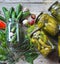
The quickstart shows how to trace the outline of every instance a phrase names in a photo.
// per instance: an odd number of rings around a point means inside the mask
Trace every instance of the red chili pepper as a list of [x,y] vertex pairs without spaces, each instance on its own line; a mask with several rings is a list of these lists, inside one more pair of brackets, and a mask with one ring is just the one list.
[[0,29],[5,29],[6,27],[6,23],[4,21],[0,20]]

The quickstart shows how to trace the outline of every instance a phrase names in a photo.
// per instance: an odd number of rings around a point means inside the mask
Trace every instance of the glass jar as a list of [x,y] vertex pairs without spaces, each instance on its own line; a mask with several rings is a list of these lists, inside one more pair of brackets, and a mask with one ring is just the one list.
[[41,13],[37,19],[38,19],[38,25],[37,23],[38,27],[39,27],[43,26],[43,30],[53,36],[55,36],[58,32],[58,23],[57,22],[53,17],[46,13],[42,13],[42,15]]
[[34,45],[32,46],[35,47],[37,51],[39,51],[42,55],[46,57],[46,56],[50,54],[50,52],[51,52],[55,49],[55,45],[53,45],[53,41],[47,36],[49,35],[45,35],[47,34],[41,29],[42,27],[39,28],[37,25],[32,25],[34,26],[30,26],[27,31],[27,35],[30,39],[30,44]]
[[48,12],[49,10],[52,15],[53,16],[59,21],[60,21],[60,3],[57,1],[53,4],[52,5],[48,10]]
[[11,50],[15,51],[19,51],[20,49],[20,45],[24,40],[24,35],[23,30],[21,26],[18,22],[17,20],[9,19],[9,21],[7,23],[7,29],[6,33],[7,37],[7,43]]
[[52,42],[48,36],[43,32],[45,31],[39,30],[35,30],[37,31],[33,31],[32,37],[30,39],[31,43],[33,43],[33,44],[42,55],[46,57],[48,55],[49,55],[50,52],[53,52],[51,51],[55,49],[55,47],[52,43]]

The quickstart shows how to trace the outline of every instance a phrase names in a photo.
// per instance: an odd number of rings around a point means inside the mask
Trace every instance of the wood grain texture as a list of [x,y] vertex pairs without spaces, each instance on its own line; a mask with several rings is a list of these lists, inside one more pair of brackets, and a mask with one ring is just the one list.
[[3,2],[5,0],[0,0],[0,2]]
[[[22,3],[21,3],[23,7],[26,7],[30,9],[28,10],[32,11],[30,12],[36,14],[37,16],[40,12],[45,11],[43,12],[48,12],[48,8],[50,7],[51,3],[47,4],[45,3],[39,4],[35,3],[37,4],[28,3],[30,4]],[[15,6],[19,3],[9,3],[11,4],[5,3],[0,3],[0,10],[2,15],[3,15],[2,8],[3,7],[7,7],[5,8],[10,9],[10,7],[17,7]]]
[[5,0],[7,2],[42,2],[44,0],[7,0],[9,1]]
[[60,0],[5,0],[5,2],[51,2],[58,1]]

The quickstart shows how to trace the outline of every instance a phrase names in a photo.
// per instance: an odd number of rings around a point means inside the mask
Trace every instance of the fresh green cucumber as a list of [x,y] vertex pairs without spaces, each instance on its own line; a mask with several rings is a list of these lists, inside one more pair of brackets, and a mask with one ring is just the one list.
[[16,15],[18,15],[22,9],[22,5],[20,4],[19,3],[16,7]]
[[25,11],[24,13],[23,11],[23,15],[22,19],[24,19],[30,15],[31,13],[29,11]]
[[12,17],[12,12],[13,14],[14,8],[12,6],[9,11],[10,13],[10,17]]
[[[2,8],[4,15],[5,16],[7,11],[9,11],[5,8],[7,7],[2,7]],[[7,17],[5,17],[5,18],[6,18]]]
[[10,42],[14,43],[16,40],[17,36],[16,32],[12,38],[12,41]]
[[2,9],[4,13],[5,16],[5,12],[9,10],[6,9],[6,7],[2,7]]
[[8,10],[7,12],[6,10],[5,15],[6,22],[9,20],[10,16],[10,12]]
[[15,26],[11,29],[11,33],[12,31],[14,33],[16,29],[16,26]]
[[5,22],[6,22],[5,18],[2,16],[0,16],[0,20],[4,21]]
[[12,19],[14,20],[16,17],[16,12],[14,10],[12,13]]
[[21,10],[17,17],[17,20],[21,19],[21,18],[23,14],[23,12]]
[[4,7],[2,7],[2,11],[3,10],[6,21],[8,21],[8,20],[10,17],[10,12]]

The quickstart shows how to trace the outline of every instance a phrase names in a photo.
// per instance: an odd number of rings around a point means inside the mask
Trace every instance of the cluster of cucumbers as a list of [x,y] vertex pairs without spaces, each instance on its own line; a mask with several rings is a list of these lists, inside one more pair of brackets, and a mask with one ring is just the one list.
[[5,21],[6,22],[10,19],[8,18],[16,19],[20,22],[18,23],[22,23],[22,19],[23,20],[31,14],[29,10],[25,11],[23,11],[23,8],[21,4],[18,4],[16,7],[16,11],[13,6],[12,8],[11,6],[10,10],[6,10],[8,9],[6,7],[2,7],[3,13],[4,13],[4,17],[1,16],[0,19]]
[[[14,20],[16,19],[16,20],[20,22],[18,23],[23,23],[21,22],[31,14],[29,10],[25,11],[23,11],[23,8],[21,4],[19,4],[16,6],[16,10],[14,7],[9,8],[11,9],[9,11],[6,7],[2,7],[3,13],[4,13],[4,17],[2,16],[0,16],[0,20],[1,20],[7,23],[8,22],[10,18]],[[0,50],[0,62],[2,59],[2,61],[7,59],[7,55],[9,54],[7,50],[8,49],[9,50],[7,45],[6,42],[6,35],[5,30],[0,30],[0,43],[1,41]],[[15,40],[16,38],[17,37],[15,31],[16,33],[16,27],[15,24],[11,30],[14,34],[14,38],[13,36],[12,41],[13,42],[15,43],[17,41]],[[20,36],[21,42],[23,39],[23,34],[20,34],[21,38]],[[19,29],[22,30],[22,29],[23,28]],[[22,31],[22,33],[23,33],[23,32]],[[6,53],[6,51],[7,51],[7,52]]]

